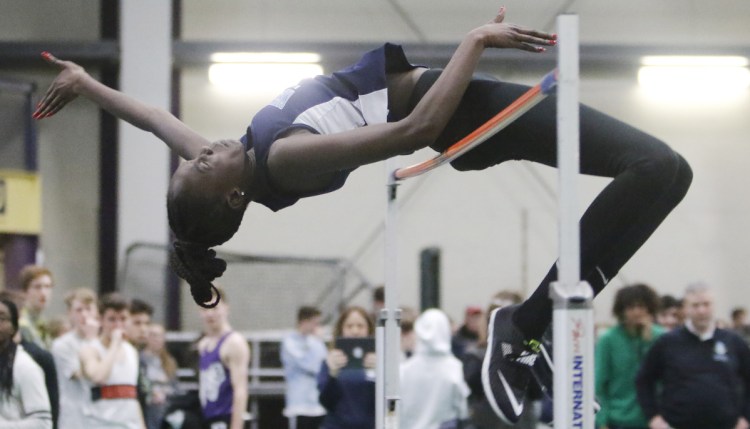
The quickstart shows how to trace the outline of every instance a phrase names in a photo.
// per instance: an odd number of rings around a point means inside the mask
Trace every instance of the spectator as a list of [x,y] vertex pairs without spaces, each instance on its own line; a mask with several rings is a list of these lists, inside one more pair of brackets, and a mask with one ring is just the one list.
[[747,322],[747,310],[743,307],[735,307],[731,312],[731,329],[743,338],[746,343],[750,344],[750,326]]
[[440,427],[460,427],[462,421],[468,417],[468,408],[467,401],[470,391],[464,380],[462,363],[451,353],[451,331],[449,319],[440,309],[430,309],[421,314],[413,325],[417,340],[414,355],[400,366],[402,407],[401,412],[401,427],[412,429],[436,429]]
[[205,335],[198,343],[200,362],[199,390],[205,426],[209,426],[222,423],[229,429],[241,429],[244,424],[245,415],[247,411],[248,389],[248,369],[250,357],[249,345],[246,340],[240,333],[233,330],[229,322],[229,305],[224,292],[218,291],[221,299],[214,308],[201,308],[200,313]]
[[597,343],[595,357],[595,371],[596,397],[602,409],[596,414],[597,426],[612,429],[648,429],[648,423],[637,401],[635,378],[641,363],[646,354],[657,338],[665,332],[664,328],[654,323],[659,306],[659,297],[652,288],[643,283],[622,287],[615,296],[612,312],[619,323],[602,334]]
[[92,403],[89,423],[91,427],[119,427],[131,429],[140,429],[145,427],[141,408],[137,399],[138,353],[134,347],[125,340],[125,331],[130,317],[128,300],[116,293],[112,293],[100,298],[99,309],[101,317],[101,331],[99,337],[81,347],[80,356],[82,375],[90,382]]
[[[374,353],[367,353],[363,359],[363,368],[345,368],[348,362],[347,356],[341,349],[331,348],[324,363],[318,377],[318,385],[320,393],[320,403],[327,409],[322,428],[327,429],[373,429],[375,425],[375,382],[374,371],[376,363],[376,357]],[[374,325],[365,308],[354,306],[346,309],[339,317],[334,327],[333,338],[361,338],[372,337],[374,333]]]
[[322,364],[325,360],[327,353],[326,347],[319,334],[321,312],[316,308],[307,306],[299,307],[297,315],[297,325],[296,330],[285,337],[281,345],[281,359],[284,369],[286,385],[284,414],[289,420],[289,429],[319,429],[326,411],[319,402],[319,393],[317,385],[317,377]]
[[144,413],[144,418],[148,421],[149,417],[147,414],[151,401],[152,387],[146,374],[146,369],[140,352],[145,348],[148,341],[150,323],[153,315],[153,308],[148,302],[135,298],[130,301],[130,323],[127,324],[126,337],[130,343],[139,351],[139,358],[137,390],[138,401]]
[[46,324],[47,331],[49,338],[51,342],[68,332],[72,329],[72,328],[68,319],[66,316],[57,316],[49,319]]
[[47,429],[52,428],[52,418],[48,394],[46,390],[43,371],[25,351],[23,347],[17,345],[14,339],[19,329],[19,316],[17,307],[11,300],[0,300],[0,427],[7,428],[30,428]]
[[476,346],[479,339],[480,331],[485,323],[485,319],[480,306],[468,306],[465,310],[464,321],[453,336],[452,343],[452,351],[457,358],[461,359],[468,348]]
[[[56,369],[53,356],[49,351],[41,347],[36,343],[26,340],[25,341],[18,331],[14,337],[14,341],[22,346],[26,352],[42,370],[44,374],[45,385],[49,400],[53,424],[53,428],[57,428],[57,423],[59,415],[59,393]],[[12,290],[4,290],[0,292],[0,300],[7,300],[13,302],[20,309],[24,302],[23,293]]]
[[416,345],[416,337],[414,331],[414,324],[418,315],[415,309],[408,307],[401,307],[400,336],[401,360],[403,362],[412,356]]
[[27,265],[21,271],[19,276],[22,289],[25,294],[25,305],[21,312],[19,322],[20,330],[23,340],[34,342],[46,349],[49,347],[51,340],[47,331],[45,321],[42,314],[47,307],[52,297],[52,289],[54,285],[51,272],[46,268],[35,265]]
[[81,348],[95,339],[98,333],[98,310],[96,304],[97,299],[93,291],[83,288],[78,288],[70,292],[65,299],[67,313],[72,329],[68,332],[53,341],[51,348],[56,367],[60,392],[60,416],[57,425],[62,429],[75,429],[88,427],[86,414],[91,410],[91,398],[90,385],[83,377],[79,357]]
[[[465,380],[470,389],[470,395],[468,399],[469,409],[469,422],[467,428],[474,429],[507,429],[511,428],[518,429],[535,429],[537,425],[537,416],[533,406],[525,406],[518,423],[512,426],[501,421],[495,414],[485,396],[482,381],[482,367],[487,345],[487,333],[485,329],[488,323],[482,323],[479,340],[476,345],[469,347],[465,352],[462,360]],[[518,304],[523,301],[521,295],[515,292],[503,290],[493,296],[484,317],[496,309]],[[542,395],[538,388],[534,387],[529,393],[529,399],[534,400],[540,399]]]
[[146,347],[149,337],[150,326],[154,311],[153,306],[142,300],[135,298],[130,301],[130,322],[127,327],[127,338],[132,345],[138,350],[142,350]]
[[750,396],[745,393],[750,391],[750,350],[745,342],[733,332],[715,327],[712,290],[702,282],[688,286],[684,297],[685,325],[662,335],[654,344],[646,356],[637,378],[638,399],[652,429],[676,428],[681,429],[747,429],[750,412]]
[[159,324],[150,324],[148,328],[148,335],[146,344],[140,355],[142,375],[147,380],[150,387],[150,394],[144,412],[147,429],[160,429],[168,404],[169,398],[178,392],[177,367],[177,362],[165,347],[165,331],[163,326]]
[[663,295],[660,300],[660,308],[657,317],[657,323],[663,327],[668,331],[673,329],[682,325],[683,321],[682,302],[676,298],[670,295]]
[[372,309],[370,317],[375,325],[377,325],[380,316],[380,312],[385,306],[385,289],[384,285],[380,285],[373,289],[372,298]]

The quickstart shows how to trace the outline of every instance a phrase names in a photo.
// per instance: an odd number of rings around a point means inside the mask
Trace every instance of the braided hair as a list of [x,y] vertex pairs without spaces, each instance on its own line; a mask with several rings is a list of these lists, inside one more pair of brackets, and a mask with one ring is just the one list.
[[173,248],[169,256],[169,264],[173,271],[180,277],[188,282],[193,299],[200,306],[206,308],[213,308],[219,303],[220,296],[216,288],[212,283],[214,279],[221,276],[226,268],[226,261],[216,257],[216,252],[204,246],[184,241],[177,240],[173,244]]
[[19,315],[17,307],[12,301],[5,299],[0,299],[0,303],[6,306],[10,315],[10,321],[13,326],[13,335],[8,339],[8,343],[4,349],[0,351],[0,399],[6,400],[12,394],[13,380],[13,369],[17,347],[12,338],[19,329]]
[[239,228],[247,202],[241,209],[233,208],[221,197],[192,196],[180,191],[171,183],[167,198],[168,217],[170,226],[176,237],[169,255],[169,265],[177,275],[188,282],[193,299],[200,307],[213,308],[218,304],[220,297],[212,281],[223,274],[226,268],[226,261],[216,257],[216,252],[210,248],[228,241]]

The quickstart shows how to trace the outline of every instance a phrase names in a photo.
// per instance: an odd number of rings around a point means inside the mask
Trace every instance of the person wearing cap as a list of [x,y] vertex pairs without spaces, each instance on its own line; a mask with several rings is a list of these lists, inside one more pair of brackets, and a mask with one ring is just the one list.
[[454,334],[451,343],[451,348],[454,355],[460,360],[468,349],[476,345],[480,336],[480,331],[484,322],[483,311],[480,306],[467,306],[465,312],[464,321],[462,325]]
[[431,429],[439,427],[460,427],[461,422],[469,417],[467,399],[471,391],[464,380],[463,365],[451,352],[451,333],[449,320],[445,313],[437,309],[429,309],[422,313],[413,324],[416,338],[416,348],[413,356],[402,364],[400,368],[402,408],[400,426],[411,429]]

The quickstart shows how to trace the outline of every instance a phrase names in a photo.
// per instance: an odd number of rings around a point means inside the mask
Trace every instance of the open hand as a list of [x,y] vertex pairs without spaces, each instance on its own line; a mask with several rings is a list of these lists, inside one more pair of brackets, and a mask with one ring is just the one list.
[[531,29],[518,25],[504,22],[505,16],[506,8],[502,7],[491,22],[475,30],[479,31],[483,38],[486,47],[501,48],[509,48],[518,49],[531,52],[543,52],[546,50],[545,46],[552,46],[556,45],[557,35]]
[[36,110],[33,115],[33,119],[42,119],[53,115],[78,96],[78,85],[87,75],[84,69],[78,65],[70,61],[63,61],[57,58],[48,52],[43,52],[42,57],[49,63],[59,67],[61,71],[47,90],[43,98],[39,103]]

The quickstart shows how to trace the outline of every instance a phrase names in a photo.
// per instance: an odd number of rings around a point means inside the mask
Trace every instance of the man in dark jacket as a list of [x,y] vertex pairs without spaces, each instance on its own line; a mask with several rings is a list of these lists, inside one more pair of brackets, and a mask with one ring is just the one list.
[[[656,341],[644,360],[637,378],[638,399],[651,429],[748,429],[750,414],[750,348],[736,333],[716,327],[713,309],[713,296],[709,287],[702,283],[689,285],[684,296],[685,325],[665,334]],[[656,390],[659,383],[662,389]]]

